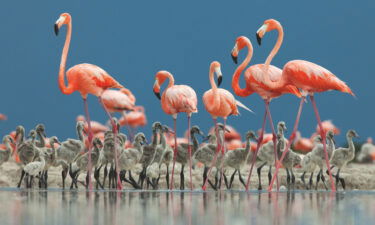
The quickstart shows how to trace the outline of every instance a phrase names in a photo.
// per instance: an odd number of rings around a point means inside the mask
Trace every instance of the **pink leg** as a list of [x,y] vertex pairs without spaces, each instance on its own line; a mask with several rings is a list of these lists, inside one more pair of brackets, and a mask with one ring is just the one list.
[[174,186],[174,174],[175,164],[177,153],[177,139],[176,122],[176,118],[173,118],[174,122],[174,139],[175,143],[174,150],[173,162],[171,178],[170,185],[170,190],[173,190]]
[[268,188],[269,193],[272,189],[274,183],[277,176],[283,160],[284,159],[286,154],[289,150],[291,145],[295,138],[296,132],[297,131],[300,118],[304,102],[306,97],[304,96],[301,97],[301,98],[299,107],[296,119],[292,133],[290,137],[289,138],[288,143],[286,147],[283,152],[282,156],[280,157],[279,161],[276,165],[276,167],[275,172],[273,176],[270,184]]
[[192,155],[190,143],[190,138],[191,140],[190,134],[191,126],[190,121],[191,117],[192,116],[188,115],[188,144],[189,142],[188,147],[189,159],[190,179],[190,189],[193,190],[192,175]]
[[88,125],[88,140],[89,144],[88,151],[88,173],[89,181],[88,179],[89,185],[88,183],[89,189],[91,192],[92,190],[92,183],[91,179],[92,165],[91,153],[92,149],[92,143],[93,135],[91,127],[91,122],[89,114],[88,107],[87,99],[85,98],[83,99],[84,103],[84,109],[85,111],[86,121]]
[[219,153],[221,148],[220,146],[220,142],[219,140],[217,128],[218,128],[217,121],[217,119],[214,119],[215,127],[215,132],[217,139],[217,147],[215,155],[211,165],[208,172],[207,171],[207,176],[205,182],[204,180],[204,185],[202,186],[202,190],[206,191],[206,186],[210,175],[213,167],[215,165],[217,158],[217,157]]
[[[226,124],[227,118],[224,118],[224,142],[221,147],[222,160],[220,166],[220,175],[221,179],[225,179],[222,177],[224,176],[223,167],[224,159],[223,161],[224,157],[224,154],[227,152],[225,140]],[[221,191],[221,182],[219,182],[219,188]]]
[[258,139],[256,150],[254,154],[253,155],[252,161],[249,174],[248,177],[246,185],[246,191],[250,190],[249,189],[250,184],[250,180],[252,172],[256,159],[259,149],[263,140],[263,138],[265,127],[267,112],[266,110],[265,112],[262,125],[261,133]]
[[323,129],[322,124],[318,110],[316,104],[315,100],[313,95],[310,95],[310,99],[312,103],[314,110],[319,126],[320,130],[320,134],[322,138],[323,146],[324,151],[325,155],[326,164],[329,175],[330,180],[331,184],[331,189],[334,193],[336,190],[336,188],[334,184],[330,166],[328,154],[326,147],[326,134],[324,130]]
[[[276,134],[275,129],[272,118],[271,113],[269,107],[269,105],[270,101],[268,100],[265,101],[267,116],[268,114],[268,118],[272,132],[273,136],[272,140],[273,140],[274,147],[275,161],[275,168],[278,161],[277,145],[276,140]],[[279,184],[278,177],[276,177],[277,189],[278,191],[279,189]]]
[[98,98],[100,103],[108,116],[111,122],[114,135],[115,145],[115,164],[116,170],[117,184],[117,188],[118,190],[122,190],[122,184],[119,175],[118,157],[117,152],[117,132],[118,134],[117,126],[112,118],[111,114],[109,112],[102,101],[101,97],[99,96]]

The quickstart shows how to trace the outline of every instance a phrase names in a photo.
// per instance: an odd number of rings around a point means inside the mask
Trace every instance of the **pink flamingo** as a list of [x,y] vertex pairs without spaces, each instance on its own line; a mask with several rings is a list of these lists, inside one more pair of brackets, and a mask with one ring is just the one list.
[[7,120],[7,116],[5,114],[1,114],[0,112],[0,120]]
[[[123,88],[119,90],[111,90],[109,89],[104,91],[101,97],[104,105],[106,106],[107,110],[111,113],[119,112],[125,115],[125,111],[134,110],[136,98],[134,96],[131,91],[125,88]],[[131,139],[133,135],[128,126],[126,126],[128,130],[129,135]]]
[[312,140],[313,139],[307,138],[302,137],[300,132],[298,131],[297,130],[296,135],[293,145],[293,148],[296,150],[304,152],[309,152],[313,149],[314,145],[314,144]]
[[[330,130],[332,130],[333,131],[335,135],[339,135],[340,133],[340,129],[339,129],[333,124],[331,120],[325,120],[324,122],[323,120],[321,124],[324,131],[326,133]],[[320,131],[319,123],[316,128],[316,132],[318,133],[322,133]]]
[[[198,113],[197,106],[197,97],[195,91],[190,87],[186,85],[175,85],[173,75],[167,71],[159,71],[155,76],[155,82],[153,88],[154,93],[161,101],[161,106],[164,112],[169,115],[172,115],[174,122],[174,133],[175,141],[173,163],[171,180],[170,187],[172,190],[174,186],[173,184],[175,164],[177,153],[177,141],[176,122],[178,113],[183,112],[187,114],[188,122],[188,130],[190,130],[190,125],[191,113]],[[192,180],[192,176],[191,172],[192,168],[191,161],[191,149],[189,144],[188,153],[189,151],[190,173],[190,188],[193,189]],[[169,79],[169,83],[167,87],[163,93],[160,97],[160,86],[164,83],[166,79]],[[190,140],[190,134],[189,132],[188,140]]]
[[[99,122],[90,120],[91,131],[93,135],[94,135],[98,133],[104,132],[109,130],[110,129],[106,126]],[[76,121],[81,121],[85,122],[84,129],[84,130],[87,134],[88,132],[89,127],[86,119],[85,116],[81,115],[79,115],[76,117]]]
[[135,98],[131,91],[125,88],[123,88],[119,90],[106,90],[102,93],[101,97],[103,102],[107,109],[110,113],[127,111],[129,110],[133,110],[136,99]]
[[130,139],[132,140],[134,132],[132,129],[134,129],[140,126],[144,126],[147,124],[147,120],[144,107],[142,106],[134,106],[133,110],[129,112],[123,112],[123,116],[119,119],[119,122],[120,126],[126,126],[130,135]]
[[[217,87],[214,80],[214,74],[216,73],[219,87],[220,86],[222,79],[221,67],[219,62],[213,61],[210,66],[209,73],[209,80],[211,85],[211,89],[205,92],[203,96],[203,101],[206,111],[211,115],[213,119],[215,124],[215,129],[217,126],[217,117],[222,117],[224,120],[224,128],[225,126],[227,117],[231,115],[239,115],[237,105],[242,107],[246,109],[251,112],[252,111],[235,99],[233,95],[228,91],[224,89]],[[211,172],[212,168],[216,163],[217,157],[221,149],[224,155],[224,146],[220,146],[219,138],[217,138],[217,150],[208,172],[207,177],[202,187],[203,190],[206,190],[206,185]],[[216,129],[216,136],[218,137],[217,129]]]
[[[322,127],[322,125],[314,97],[314,92],[322,92],[332,90],[336,90],[354,95],[349,87],[332,73],[326,69],[314,63],[302,60],[294,60],[289,62],[284,66],[281,77],[274,81],[274,85],[280,86],[293,85],[300,89],[302,93],[302,96],[299,107],[296,120],[293,131],[289,139],[289,143],[287,146],[280,159],[280,163],[276,164],[276,170],[270,184],[268,190],[271,191],[274,182],[279,170],[281,163],[289,149],[289,148],[295,137],[295,134],[297,130],[300,117],[302,110],[303,104],[308,94],[314,109],[315,115],[319,125],[325,153],[326,162],[330,178],[332,191],[335,191],[335,188],[329,164],[328,155],[326,149],[326,135]],[[265,21],[263,25],[258,30],[256,35],[259,44],[266,33],[276,29],[279,34],[276,46],[278,47],[272,51],[266,62],[267,66],[270,63],[273,57],[281,46],[284,35],[282,25],[276,20],[270,19]]]
[[232,80],[232,87],[236,95],[243,97],[248,96],[255,92],[259,94],[265,103],[265,111],[261,131],[258,140],[256,154],[253,155],[252,162],[246,185],[246,190],[248,190],[250,183],[250,179],[257,154],[262,142],[263,142],[266,119],[268,118],[272,130],[275,158],[275,162],[277,161],[276,142],[276,135],[269,106],[271,100],[287,93],[290,93],[300,97],[301,95],[298,89],[292,85],[278,85],[277,80],[281,78],[282,70],[270,64],[270,60],[278,50],[280,46],[276,44],[267,59],[265,64],[259,64],[251,66],[245,71],[245,76],[246,86],[243,90],[239,85],[239,79],[242,72],[249,63],[252,57],[253,51],[253,47],[249,39],[243,35],[237,38],[234,48],[231,53],[233,61],[237,63],[239,51],[246,47],[248,48],[248,53],[244,61],[238,67],[234,73]]
[[[92,94],[98,97],[99,101],[110,118],[112,120],[111,116],[102,101],[101,96],[104,91],[109,88],[125,88],[120,84],[105,71],[96,65],[88,64],[79,64],[72,67],[66,72],[68,86],[65,85],[65,67],[71,38],[72,28],[72,19],[69,13],[62,13],[54,26],[55,34],[58,35],[60,29],[63,25],[67,25],[67,31],[65,43],[63,49],[59,72],[59,87],[62,93],[69,95],[76,91],[80,93],[84,102],[85,112],[89,130],[88,135],[89,143],[90,143],[88,163],[89,188],[92,190],[91,175],[91,144],[93,135],[91,131],[91,126],[87,102],[87,95]],[[121,182],[119,178],[119,173],[116,161],[117,177],[118,183],[117,187],[121,190]],[[116,127],[112,121],[114,132],[116,136]],[[117,155],[116,157],[115,156],[117,162]]]

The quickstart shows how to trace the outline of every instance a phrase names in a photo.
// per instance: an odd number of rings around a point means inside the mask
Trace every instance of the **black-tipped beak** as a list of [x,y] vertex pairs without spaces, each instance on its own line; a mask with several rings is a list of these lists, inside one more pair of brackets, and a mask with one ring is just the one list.
[[258,45],[261,45],[261,41],[262,39],[257,32],[256,35]]
[[205,142],[205,141],[209,140],[210,135],[209,137],[209,135],[207,136],[201,141]]
[[231,133],[230,130],[229,131],[226,127],[225,130],[225,132],[230,133]]
[[205,136],[203,132],[201,131],[200,130],[198,134],[202,137],[205,138]]
[[218,76],[217,80],[218,84],[218,86],[220,86],[222,82],[222,76]]
[[156,92],[154,91],[155,96],[160,100],[161,100],[161,97],[159,92]]
[[239,63],[238,62],[238,59],[237,61],[238,57],[233,55],[232,53],[231,55],[232,59],[235,64]]
[[58,24],[54,24],[54,31],[56,36],[58,36],[59,30]]

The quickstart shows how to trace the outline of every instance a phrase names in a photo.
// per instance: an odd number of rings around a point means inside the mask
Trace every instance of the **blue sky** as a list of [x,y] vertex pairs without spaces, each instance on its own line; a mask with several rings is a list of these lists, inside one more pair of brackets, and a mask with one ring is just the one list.
[[[279,20],[284,27],[285,34],[284,43],[272,64],[282,68],[287,61],[295,59],[305,59],[324,66],[350,85],[357,98],[338,92],[317,94],[316,99],[323,119],[331,119],[344,132],[350,128],[355,128],[363,139],[373,134],[374,115],[373,98],[373,60],[375,29],[374,1],[315,1],[119,1],[77,1],[73,0],[59,1],[14,1],[3,4],[1,8],[0,60],[2,75],[1,95],[3,103],[0,112],[7,114],[10,120],[0,123],[1,134],[6,134],[20,124],[30,129],[40,122],[46,124],[47,136],[57,135],[62,140],[68,137],[74,137],[75,117],[83,112],[82,100],[79,94],[63,95],[58,88],[57,79],[61,53],[65,36],[65,28],[57,38],[53,31],[53,25],[62,11],[71,13],[73,20],[73,31],[67,67],[86,62],[100,66],[136,95],[138,104],[145,105],[149,122],[157,120],[172,126],[172,118],[163,113],[157,100],[152,91],[155,73],[159,70],[167,70],[174,74],[177,84],[188,84],[197,91],[199,113],[193,116],[192,122],[206,130],[213,124],[209,115],[204,109],[201,99],[203,92],[209,89],[208,74],[209,64],[214,60],[221,62],[224,77],[222,87],[231,91],[231,77],[236,67],[231,60],[230,53],[236,38],[241,35],[248,36],[254,45],[254,56],[251,64],[264,62],[276,40],[277,32],[270,33],[264,38],[262,47],[256,46],[255,33],[265,19],[272,18]],[[259,96],[253,95],[247,98],[238,98],[255,111],[255,115],[242,110],[240,117],[231,117],[228,122],[242,132],[260,127],[264,106]],[[274,121],[284,120],[291,131],[298,106],[298,99],[293,96],[284,96],[271,102]],[[311,104],[307,104],[302,115],[300,129],[304,136],[309,136],[315,128],[316,124]],[[94,96],[89,98],[90,112],[94,120],[105,122],[106,116]],[[187,127],[185,115],[180,114],[178,126],[180,135]],[[150,134],[148,126],[142,130]],[[342,134],[337,140],[344,141]],[[240,60],[245,58],[242,52]]]

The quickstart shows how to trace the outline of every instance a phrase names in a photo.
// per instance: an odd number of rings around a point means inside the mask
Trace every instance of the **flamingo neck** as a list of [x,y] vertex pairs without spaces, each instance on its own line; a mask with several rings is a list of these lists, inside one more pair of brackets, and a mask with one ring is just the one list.
[[9,157],[13,151],[13,149],[10,144],[8,140],[5,142],[4,141],[6,148],[6,150],[4,151],[6,151],[8,156],[6,157]]
[[239,79],[241,74],[245,68],[249,63],[252,57],[253,51],[253,49],[252,44],[246,41],[246,45],[248,48],[248,53],[245,59],[237,68],[233,76],[232,81],[232,87],[236,95],[243,97],[245,97],[251,94],[252,93],[248,88],[244,88],[242,89],[239,84]]
[[174,81],[175,83],[174,78],[172,74],[168,72],[168,73],[165,74],[165,75],[169,80],[169,82],[167,88],[169,88],[173,86],[174,86]]
[[347,141],[349,149],[349,152],[353,154],[355,153],[355,147],[351,136],[348,135],[347,137]]
[[65,43],[64,45],[62,54],[61,59],[59,73],[59,80],[58,78],[59,83],[59,87],[62,93],[65,94],[70,94],[74,92],[74,88],[72,84],[68,82],[68,86],[65,85],[65,73],[66,61],[69,49],[71,37],[72,28],[72,24],[71,19],[67,25],[67,30]]
[[158,143],[158,137],[157,133],[158,135],[157,131],[154,130],[153,132],[153,136],[152,145],[154,148]]
[[40,140],[38,148],[39,147],[45,147],[45,140],[43,136],[39,130],[37,133],[39,140]]
[[193,153],[199,148],[199,144],[194,132],[192,134],[191,132],[191,137],[193,145],[192,152]]
[[276,26],[276,28],[278,32],[278,38],[276,43],[274,47],[267,58],[265,62],[265,65],[268,67],[270,64],[272,60],[279,50],[283,41],[284,34],[283,29],[281,25],[282,24],[277,23]]
[[250,138],[248,138],[250,137],[246,138],[246,141],[245,152],[249,153],[251,151],[251,147]]
[[209,80],[211,85],[213,97],[212,101],[214,101],[208,105],[210,106],[208,107],[215,107],[220,106],[220,96],[218,94],[218,89],[216,84],[214,80],[214,76],[215,72],[214,71],[214,67],[212,66],[210,67],[209,76]]
[[77,127],[77,135],[79,140],[84,143],[83,130],[83,128],[79,127]]
[[166,139],[164,134],[162,131],[160,138],[160,143],[162,147],[162,149],[166,149]]

